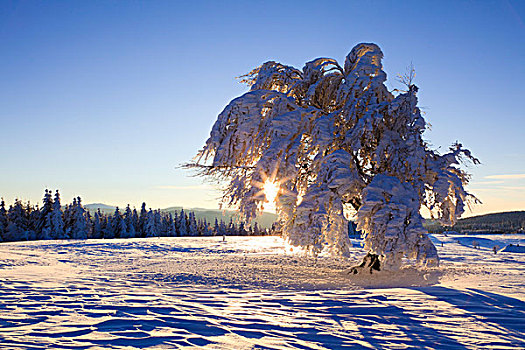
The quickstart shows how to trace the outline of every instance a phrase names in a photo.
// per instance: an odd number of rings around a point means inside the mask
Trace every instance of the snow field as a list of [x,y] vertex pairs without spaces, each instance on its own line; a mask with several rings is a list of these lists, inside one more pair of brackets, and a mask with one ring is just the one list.
[[359,248],[352,251],[351,261],[345,263],[327,256],[314,260],[289,249],[279,237],[228,237],[224,244],[221,237],[197,238],[166,238],[111,240],[19,242],[0,244],[0,348],[14,349],[31,348],[75,349],[184,348],[276,349],[397,348],[525,348],[525,303],[524,254],[495,253],[488,249],[476,249],[460,244],[452,237],[432,236],[442,258],[441,267],[423,270],[409,268],[399,271],[357,276],[347,274],[347,269],[364,254]]

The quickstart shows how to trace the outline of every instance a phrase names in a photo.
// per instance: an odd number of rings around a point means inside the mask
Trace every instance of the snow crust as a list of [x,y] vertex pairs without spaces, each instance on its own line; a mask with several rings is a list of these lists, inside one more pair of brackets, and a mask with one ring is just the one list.
[[[12,349],[41,348],[125,349],[136,348],[274,349],[401,348],[453,348],[464,349],[525,347],[525,278],[525,255],[505,252],[494,253],[488,248],[477,249],[458,242],[457,236],[430,235],[442,258],[440,268],[406,268],[366,276],[347,274],[348,266],[358,262],[364,251],[358,248],[351,248],[347,263],[327,255],[308,257],[278,237],[228,237],[224,244],[221,237],[197,238],[192,237],[71,241],[16,242],[0,244],[0,345]],[[496,237],[499,242],[509,242],[503,237]]]

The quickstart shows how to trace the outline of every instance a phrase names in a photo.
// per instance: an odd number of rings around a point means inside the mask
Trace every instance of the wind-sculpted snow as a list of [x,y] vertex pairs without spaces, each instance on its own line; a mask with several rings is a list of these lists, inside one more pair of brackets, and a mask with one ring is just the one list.
[[[347,238],[348,214],[354,212],[372,252],[379,255],[383,265],[391,269],[399,268],[406,257],[421,265],[438,264],[438,256],[421,223],[420,208],[424,206],[445,225],[453,225],[463,213],[466,203],[478,200],[464,189],[470,178],[460,167],[461,160],[480,162],[457,141],[444,155],[432,149],[422,136],[427,126],[418,105],[417,88],[410,75],[403,81],[407,91],[389,91],[386,86],[387,76],[382,67],[383,51],[374,43],[362,43],[355,46],[346,57],[344,67],[332,58],[318,58],[306,63],[302,70],[272,61],[265,63],[244,76],[242,81],[250,85],[250,91],[231,101],[219,115],[203,148],[197,155],[196,162],[187,167],[200,169],[200,175],[215,176],[226,183],[222,204],[238,208],[247,221],[252,220],[265,204],[264,182],[275,182],[279,187],[275,203],[280,229],[291,245],[302,247],[315,255],[325,249],[343,256],[349,255],[349,243]],[[374,202],[375,208],[366,205],[367,198],[373,191],[380,191],[386,199]],[[406,210],[401,210],[399,205],[400,195],[388,191],[401,188],[408,199],[403,205]],[[396,179],[400,186],[390,186],[387,181],[373,181],[377,177]],[[382,227],[395,221],[395,228],[385,231]],[[393,195],[398,198],[397,205],[388,201]]]
[[[476,249],[459,244],[454,237],[437,236],[432,238],[443,258],[440,268],[421,269],[405,268],[398,271],[375,273],[367,278],[347,273],[348,266],[325,254],[315,260],[293,250],[277,237],[229,237],[223,244],[222,237],[68,241],[54,241],[5,243],[0,246],[0,349],[84,349],[183,348],[234,349],[445,348],[450,349],[525,348],[525,282],[523,278],[525,258],[524,254],[494,253],[488,249]],[[356,262],[361,252],[354,248],[349,253],[350,260]]]

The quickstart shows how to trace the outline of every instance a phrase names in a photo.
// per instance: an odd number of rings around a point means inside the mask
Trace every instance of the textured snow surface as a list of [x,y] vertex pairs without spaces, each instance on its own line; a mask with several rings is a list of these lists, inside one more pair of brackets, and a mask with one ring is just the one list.
[[[126,348],[187,348],[276,349],[304,348],[325,349],[348,348],[443,348],[474,349],[495,347],[512,349],[525,347],[525,255],[502,252],[495,254],[489,247],[477,249],[458,241],[460,237],[438,235],[431,237],[442,259],[440,268],[417,270],[413,268],[362,276],[350,275],[345,271],[365,253],[354,247],[347,263],[323,255],[316,261],[290,249],[278,237],[228,237],[224,243],[221,237],[197,238],[164,238],[112,240],[17,242],[0,244],[0,348],[16,349],[29,348],[75,349]],[[505,244],[505,235],[493,239]]]

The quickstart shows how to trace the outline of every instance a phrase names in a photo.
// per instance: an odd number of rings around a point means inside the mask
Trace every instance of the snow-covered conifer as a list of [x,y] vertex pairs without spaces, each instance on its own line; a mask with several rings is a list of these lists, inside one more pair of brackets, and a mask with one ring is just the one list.
[[146,204],[144,201],[141,206],[140,215],[139,214],[138,230],[139,234],[136,236],[145,237],[147,236],[146,228],[145,230],[147,219],[148,221],[148,211],[146,208]]
[[194,212],[191,212],[191,210],[188,214],[188,224],[189,222],[188,229],[188,235],[191,236],[197,236],[198,234],[198,227],[196,219]]
[[132,217],[131,222],[134,229],[134,236],[136,237],[140,237],[139,224],[139,217],[136,209],[134,208],[132,212]]
[[237,234],[241,236],[243,236],[247,235],[247,232],[245,228],[245,223],[241,221],[239,224],[237,231]]
[[[384,264],[395,268],[402,257],[415,257],[419,264],[436,264],[439,256],[420,224],[419,206],[425,205],[442,223],[452,225],[463,212],[466,201],[477,200],[464,189],[470,177],[459,167],[462,160],[480,162],[457,142],[443,155],[429,147],[422,137],[426,123],[417,105],[417,88],[412,82],[412,76],[405,80],[407,90],[396,95],[388,90],[382,64],[383,53],[377,45],[363,42],[352,49],[342,66],[335,59],[319,58],[306,63],[302,70],[275,62],[267,62],[245,75],[243,81],[251,87],[249,92],[231,101],[219,116],[204,147],[189,167],[200,169],[202,175],[215,176],[228,182],[223,198],[223,206],[237,206],[248,221],[253,219],[264,206],[266,199],[265,187],[271,182],[278,186],[275,204],[279,220],[278,228],[292,245],[304,247],[315,254],[326,247],[338,254],[347,255],[351,246],[348,236],[348,222],[344,212],[355,211],[359,229],[363,232],[369,252],[382,256]],[[390,222],[383,215],[395,216],[396,229],[386,229]],[[385,198],[382,202],[376,197],[380,192]]]
[[253,234],[257,236],[261,234],[260,231],[259,226],[257,222],[255,222],[254,225],[253,230]]
[[226,231],[228,235],[237,235],[237,229],[236,225],[233,220],[233,218],[230,218],[230,221],[228,227]]
[[167,225],[168,229],[167,232],[168,237],[175,237],[177,234],[176,226],[174,221],[172,213],[169,213],[166,218],[167,218]]
[[102,224],[103,226],[102,219],[102,215],[100,211],[100,209],[98,209],[96,213],[94,215],[93,219],[92,238],[98,239],[103,238],[103,229]]
[[161,215],[160,209],[158,209],[153,212],[154,214],[154,221],[156,236],[161,237],[161,236],[165,236],[165,230],[164,232],[165,227],[163,225],[163,221]]
[[50,214],[49,212],[50,219],[49,219],[51,227],[51,237],[55,239],[61,239],[65,238],[65,234],[63,216],[62,208],[60,200],[60,195],[57,189],[53,201],[52,210]]
[[118,207],[116,207],[115,211],[111,219],[111,234],[112,238],[128,238],[127,235],[127,229],[126,224],[122,216]]
[[7,211],[5,208],[5,202],[3,198],[1,198],[0,201],[0,242],[4,240],[4,236],[7,230],[8,222]]
[[126,229],[125,235],[120,237],[125,238],[133,238],[137,235],[136,234],[133,221],[134,221],[133,213],[129,205],[127,205],[126,210],[124,216],[124,222]]
[[213,234],[215,235],[219,235],[220,227],[218,221],[218,220],[216,217],[215,220],[213,230]]
[[39,213],[30,202],[31,201],[28,201],[25,207],[25,219],[27,230],[27,239],[30,240],[36,240],[37,238],[36,224],[39,217]]
[[85,209],[82,205],[80,196],[75,199],[73,205],[71,214],[72,224],[70,229],[70,233],[69,237],[73,239],[86,239],[88,235],[89,228]]
[[155,213],[150,209],[147,214],[146,219],[144,230],[145,230],[146,237],[156,237],[158,236],[157,227],[155,220]]
[[179,221],[179,217],[177,212],[175,211],[173,214],[173,220],[175,228],[175,236],[181,236],[180,232]]
[[51,214],[53,210],[53,205],[52,192],[46,188],[43,200],[43,206],[40,208],[36,224],[35,225],[35,230],[37,233],[37,239],[41,239],[45,240],[54,238],[53,235],[53,229],[51,221]]
[[205,218],[202,221],[202,235],[205,236],[209,236],[213,235],[212,228],[211,230],[211,225],[209,224]]
[[227,230],[226,225],[222,219],[221,219],[219,224],[218,235],[225,235],[227,234]]
[[18,241],[27,240],[28,236],[27,231],[26,221],[24,217],[25,215],[25,210],[21,201],[16,199],[14,204],[10,207],[7,214],[8,220],[8,225],[4,237],[4,241]]
[[188,235],[188,226],[187,224],[188,218],[186,214],[182,208],[181,210],[178,218],[179,220],[179,225],[178,223],[179,231],[181,236],[185,236]]

